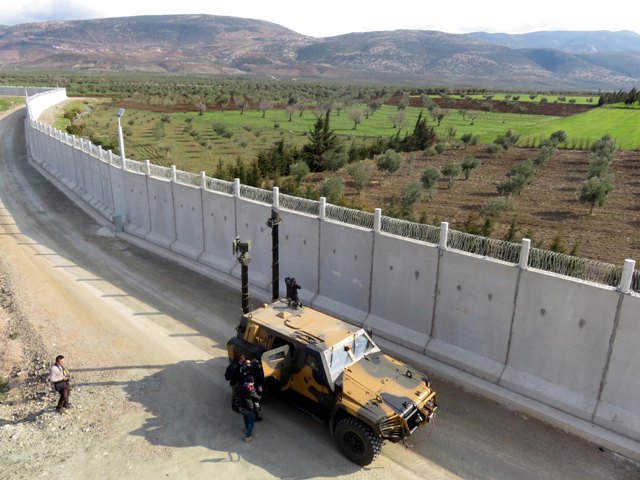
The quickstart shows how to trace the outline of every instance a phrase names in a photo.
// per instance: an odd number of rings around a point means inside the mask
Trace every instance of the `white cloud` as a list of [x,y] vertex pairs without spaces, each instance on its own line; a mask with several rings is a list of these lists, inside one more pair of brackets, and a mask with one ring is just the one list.
[[459,0],[455,2],[429,2],[422,0],[398,0],[381,8],[369,0],[328,0],[315,4],[298,0],[247,0],[232,2],[217,0],[109,0],[102,1],[80,0],[0,0],[0,24],[9,25],[18,23],[62,19],[79,19],[142,15],[185,14],[204,14],[233,16],[271,21],[303,34],[315,36],[327,36],[359,31],[410,29],[437,30],[455,33],[478,31],[517,33],[539,30],[639,30],[640,2],[628,2],[624,0],[608,0],[606,7],[593,8],[586,4],[541,0],[535,2],[486,0],[481,3],[469,0]]
[[41,22],[52,20],[67,20],[80,19],[99,18],[104,15],[104,11],[89,5],[85,1],[63,0],[0,0],[0,24],[5,25],[13,25],[23,23]]

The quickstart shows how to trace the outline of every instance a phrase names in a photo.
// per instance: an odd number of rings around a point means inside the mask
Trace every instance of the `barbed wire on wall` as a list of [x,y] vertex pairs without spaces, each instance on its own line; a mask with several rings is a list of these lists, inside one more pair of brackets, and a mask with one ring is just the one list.
[[552,272],[584,280],[611,286],[616,287],[619,285],[622,275],[623,267],[615,265],[579,257],[544,250],[536,248],[530,248],[528,267]]
[[372,229],[374,224],[374,214],[353,209],[338,206],[330,204],[326,204],[326,219],[337,221],[344,223]]
[[146,168],[145,163],[125,158],[125,170],[128,171],[145,174],[146,172]]
[[206,177],[205,182],[205,188],[208,190],[216,191],[233,195],[234,193],[234,184],[235,183],[231,182],[209,177]]
[[638,270],[634,270],[632,277],[631,286],[631,290],[637,293],[640,293],[640,271]]
[[273,201],[273,191],[261,189],[244,185],[241,185],[240,190],[240,196],[249,200],[251,200],[272,205]]
[[182,184],[189,185],[200,186],[201,181],[200,180],[200,175],[192,173],[179,170],[176,170],[176,182]]
[[319,207],[320,203],[318,201],[292,196],[285,194],[279,194],[279,204],[280,208],[299,212],[317,216],[319,215]]
[[110,164],[116,166],[114,167],[122,168],[122,161],[120,156],[115,154],[111,151],[109,151],[109,162]]
[[515,264],[519,263],[521,246],[520,244],[485,237],[466,233],[454,230],[448,230],[447,248],[449,248],[492,258]]
[[390,217],[382,216],[381,221],[381,231],[387,233],[403,237],[410,238],[428,243],[437,244],[439,243],[440,228],[430,225],[417,223]]
[[172,174],[171,172],[171,168],[161,166],[149,163],[149,168],[150,176],[163,179],[171,179]]

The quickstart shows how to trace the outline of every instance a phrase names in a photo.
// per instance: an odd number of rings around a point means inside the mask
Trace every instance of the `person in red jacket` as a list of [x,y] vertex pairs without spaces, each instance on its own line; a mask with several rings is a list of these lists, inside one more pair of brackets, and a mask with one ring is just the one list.
[[245,436],[244,441],[248,443],[253,440],[253,431],[256,420],[257,413],[260,409],[260,404],[261,398],[256,391],[254,384],[254,376],[249,375],[245,384],[240,387],[238,391],[238,403],[240,411],[243,415],[245,427]]

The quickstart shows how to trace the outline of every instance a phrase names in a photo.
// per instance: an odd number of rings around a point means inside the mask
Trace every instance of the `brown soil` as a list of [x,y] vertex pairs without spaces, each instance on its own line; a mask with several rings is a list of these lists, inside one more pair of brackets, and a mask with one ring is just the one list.
[[[596,207],[590,217],[589,206],[578,202],[577,192],[586,177],[590,156],[590,151],[559,150],[547,163],[539,168],[533,181],[515,201],[515,210],[504,214],[492,233],[492,237],[504,238],[512,218],[516,218],[518,230],[514,241],[518,241],[525,236],[531,238],[534,246],[548,248],[556,235],[561,234],[568,253],[577,243],[578,255],[615,264],[622,264],[625,258],[640,260],[640,152],[616,152],[610,172],[615,175],[615,186],[604,207]],[[375,170],[366,192],[358,196],[350,182],[346,182],[345,195],[347,202],[370,211],[376,207],[381,207],[384,214],[392,196],[399,197],[404,187],[412,180],[419,180],[422,170],[427,166],[441,167],[448,160],[459,162],[469,154],[481,160],[481,165],[472,171],[468,181],[462,176],[456,179],[452,189],[448,189],[446,180],[441,179],[432,201],[425,192],[423,200],[415,208],[415,217],[432,224],[447,220],[452,228],[462,231],[470,218],[477,224],[483,223],[480,213],[481,206],[497,196],[496,184],[504,180],[507,172],[517,163],[533,156],[537,149],[515,148],[497,155],[485,154],[480,146],[448,151],[430,158],[418,153],[412,170],[406,164],[395,174],[384,174]],[[345,180],[349,179],[347,172],[339,172]],[[318,182],[322,179],[317,175],[311,181]]]

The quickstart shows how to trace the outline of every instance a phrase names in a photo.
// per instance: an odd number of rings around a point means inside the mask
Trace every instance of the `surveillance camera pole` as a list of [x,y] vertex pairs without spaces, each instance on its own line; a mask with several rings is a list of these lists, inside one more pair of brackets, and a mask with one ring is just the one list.
[[249,291],[248,272],[248,268],[251,258],[248,252],[250,251],[251,245],[250,241],[242,242],[239,237],[236,237],[232,244],[233,251],[234,255],[239,254],[237,259],[241,266],[242,313],[245,314],[249,313]]
[[123,133],[121,125],[121,118],[125,112],[125,108],[120,108],[116,114],[117,118],[118,135],[119,141],[120,151],[120,155],[123,167],[125,162],[125,153],[124,146]]
[[266,224],[272,231],[272,301],[275,302],[279,299],[279,233],[280,213],[278,208],[274,207],[271,211],[271,217],[267,220]]

